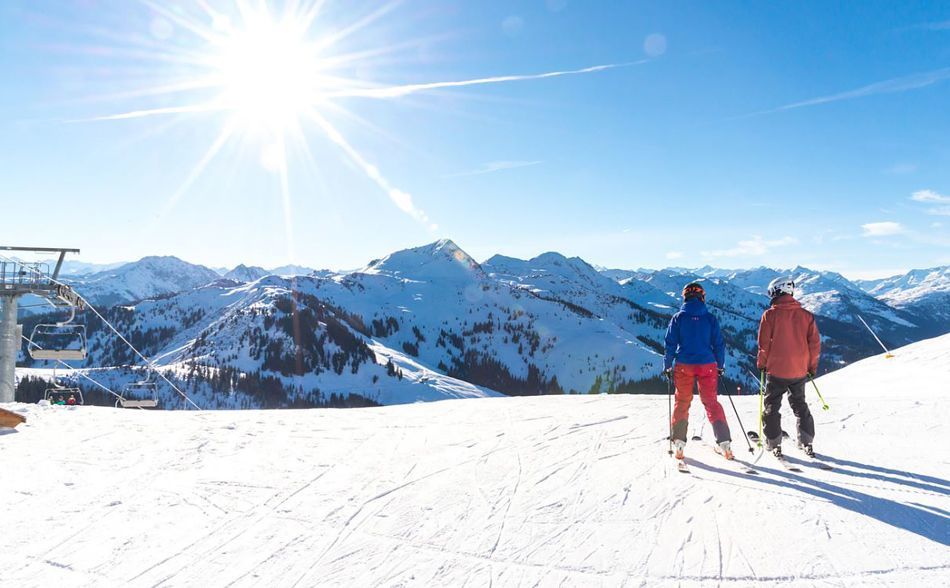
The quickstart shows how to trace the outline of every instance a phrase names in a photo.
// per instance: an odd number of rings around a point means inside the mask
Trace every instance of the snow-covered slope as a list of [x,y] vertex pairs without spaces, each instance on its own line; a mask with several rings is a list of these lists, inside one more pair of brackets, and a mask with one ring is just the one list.
[[473,275],[478,276],[483,275],[480,265],[451,240],[443,239],[430,244],[396,252],[378,260],[374,260],[367,266],[355,273],[369,275],[380,275],[418,280],[469,280]]
[[[857,362],[847,367],[822,377],[817,381],[822,384],[837,387],[853,400],[865,399],[869,402],[893,402],[899,400],[912,400],[918,405],[928,398],[944,402],[949,388],[944,385],[950,383],[950,334],[914,343],[892,351],[890,358],[885,354],[877,355]],[[895,416],[901,411],[894,409]]]
[[633,277],[639,277],[643,274],[651,273],[653,270],[644,269],[640,270],[634,270],[612,269],[594,266],[598,272],[607,277],[618,282],[629,279]]
[[[88,407],[3,406],[25,413],[29,421],[0,441],[5,475],[0,477],[0,500],[6,507],[0,553],[4,583],[13,586],[462,586],[939,586],[950,572],[950,467],[938,450],[950,427],[940,415],[946,391],[931,384],[950,380],[950,336],[897,350],[895,359],[872,358],[818,380],[832,410],[822,413],[808,391],[817,422],[816,448],[835,471],[787,472],[765,455],[757,462],[758,476],[741,475],[700,442],[687,445],[691,475],[676,473],[666,452],[666,397],[637,395],[483,399],[367,409],[160,413]],[[745,425],[754,428],[757,397],[735,398]],[[700,432],[701,407],[695,402],[691,416],[693,432]],[[748,457],[737,438],[740,460]],[[785,428],[793,428],[785,406]]]
[[[402,349],[435,369],[512,395],[559,391],[587,391],[600,379],[619,384],[656,377],[658,355],[615,321],[601,320],[607,308],[600,303],[612,297],[583,281],[586,276],[620,290],[619,285],[597,274],[591,267],[567,266],[567,273],[539,271],[528,281],[518,270],[506,275],[493,263],[479,264],[452,242],[445,240],[422,247],[396,252],[352,274],[314,282],[315,295],[360,317],[364,324],[372,326],[373,335],[393,349]],[[551,255],[544,261],[554,268],[567,259]],[[620,300],[626,317],[637,312],[627,301]],[[569,290],[583,299],[565,297]],[[624,318],[631,323],[648,317]]]
[[[108,316],[120,331],[128,334],[134,345],[182,382],[202,408],[255,408],[321,404],[329,401],[331,396],[346,398],[353,394],[380,404],[499,395],[495,391],[453,378],[423,365],[400,350],[390,349],[373,339],[359,319],[315,296],[317,277],[295,279],[268,276],[248,284],[223,279],[192,291],[112,309]],[[117,345],[113,335],[100,327],[89,332],[87,367],[139,364],[126,347]],[[114,391],[140,375],[121,370],[95,370],[94,378]],[[158,387],[163,407],[176,407],[174,391],[164,383]]]
[[203,266],[191,264],[171,256],[163,257],[146,257],[138,261],[126,264],[114,269],[86,275],[75,276],[65,281],[76,288],[82,295],[92,302],[103,306],[162,296],[193,289],[212,282],[220,278],[216,272]]

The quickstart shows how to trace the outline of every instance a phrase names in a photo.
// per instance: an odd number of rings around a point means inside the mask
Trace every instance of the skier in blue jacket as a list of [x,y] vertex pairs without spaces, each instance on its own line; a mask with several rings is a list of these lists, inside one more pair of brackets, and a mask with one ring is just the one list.
[[680,310],[672,317],[666,334],[665,373],[675,385],[675,406],[672,417],[671,436],[676,449],[676,459],[682,459],[685,446],[689,410],[695,385],[698,384],[700,397],[713,430],[720,453],[727,459],[733,459],[731,448],[731,437],[723,408],[717,399],[718,377],[724,373],[725,347],[718,320],[706,309],[704,288],[698,283],[690,283],[683,288],[684,302]]

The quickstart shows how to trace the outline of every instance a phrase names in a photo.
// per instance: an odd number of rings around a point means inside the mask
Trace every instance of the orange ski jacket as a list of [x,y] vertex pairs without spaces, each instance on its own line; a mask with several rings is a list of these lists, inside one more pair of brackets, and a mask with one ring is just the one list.
[[820,336],[813,314],[806,310],[791,295],[782,295],[772,301],[772,306],[764,312],[761,318],[758,336],[757,367],[776,377],[786,379],[803,379],[808,373],[816,374],[820,352]]

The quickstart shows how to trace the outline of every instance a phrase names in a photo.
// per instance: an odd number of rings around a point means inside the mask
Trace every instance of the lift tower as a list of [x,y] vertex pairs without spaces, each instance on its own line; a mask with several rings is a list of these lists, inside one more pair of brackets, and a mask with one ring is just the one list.
[[[31,263],[12,260],[8,261],[0,261],[0,402],[13,402],[15,398],[15,369],[17,354],[21,347],[21,331],[17,324],[17,310],[19,297],[30,294],[44,298],[55,307],[69,310],[73,313],[84,308],[84,303],[81,297],[69,287],[59,282],[58,278],[66,253],[79,253],[78,249],[14,247],[0,245],[0,251],[36,253],[49,253],[58,254],[58,259],[51,273],[47,263]],[[82,350],[85,354],[85,345]]]

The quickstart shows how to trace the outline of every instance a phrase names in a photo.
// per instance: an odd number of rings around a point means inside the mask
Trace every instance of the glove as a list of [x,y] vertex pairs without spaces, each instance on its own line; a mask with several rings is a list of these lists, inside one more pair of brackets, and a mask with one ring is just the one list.
[[719,367],[718,370],[718,374],[720,377],[724,376],[725,370],[725,368],[723,367]]
[[669,381],[673,381],[673,368],[666,368],[663,373]]
[[812,371],[808,371],[807,374],[807,378],[809,379],[813,379],[815,375],[816,374]]

